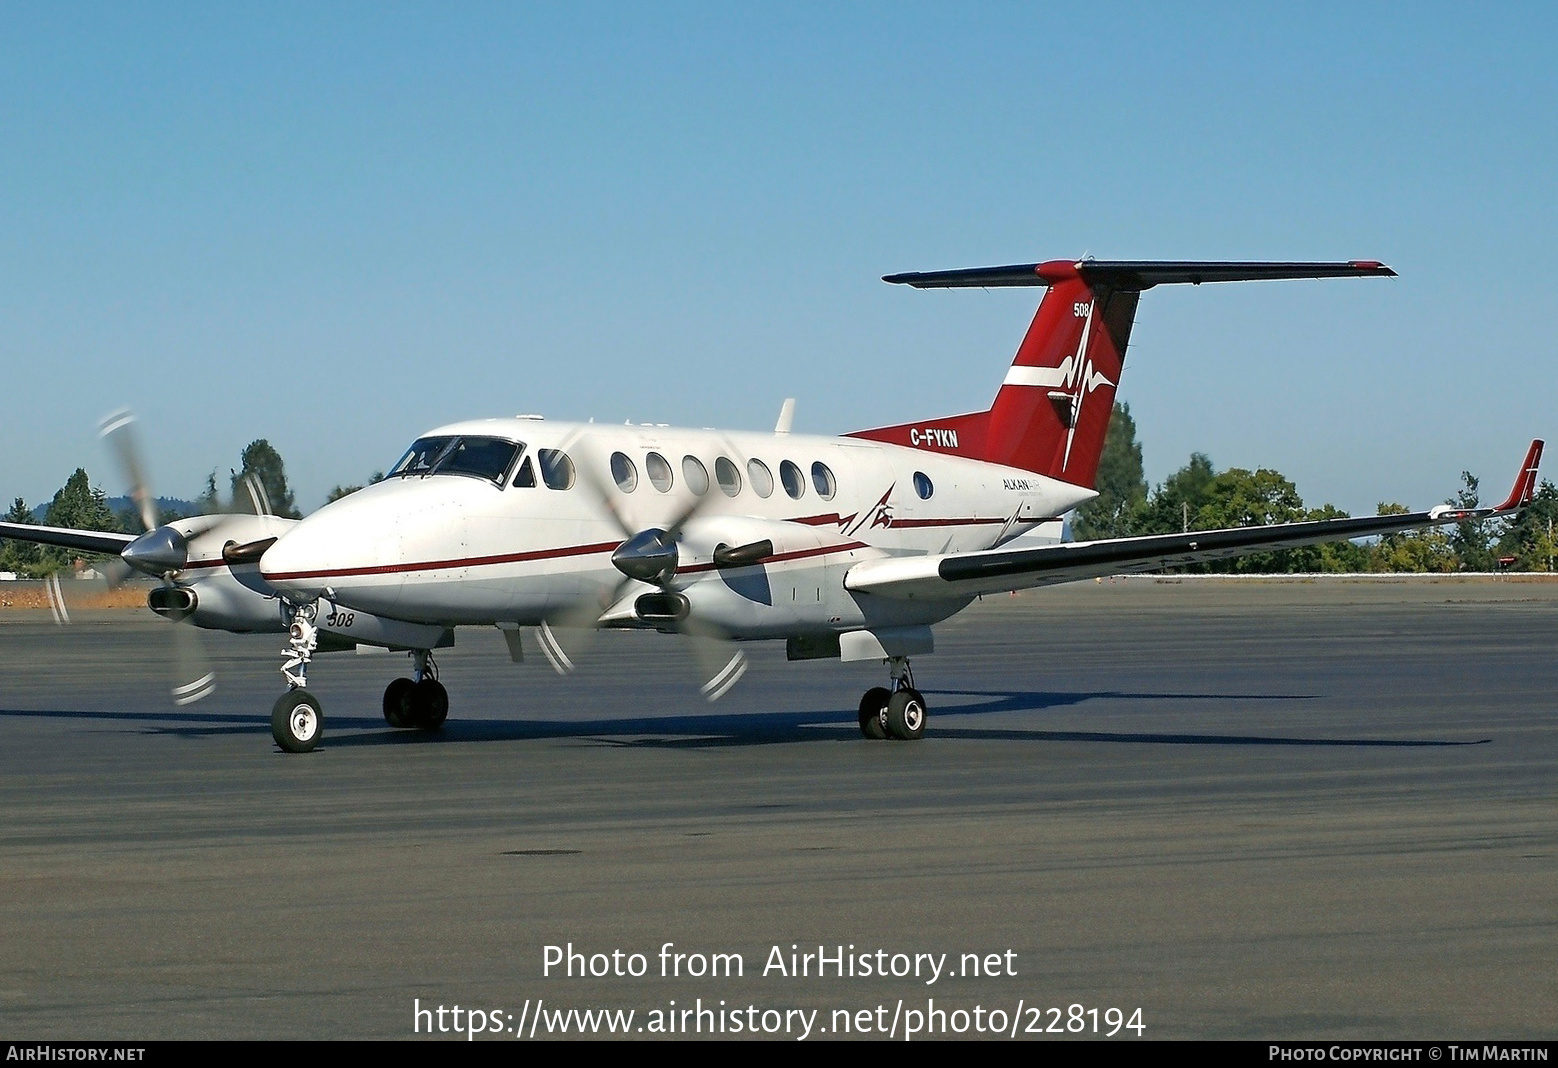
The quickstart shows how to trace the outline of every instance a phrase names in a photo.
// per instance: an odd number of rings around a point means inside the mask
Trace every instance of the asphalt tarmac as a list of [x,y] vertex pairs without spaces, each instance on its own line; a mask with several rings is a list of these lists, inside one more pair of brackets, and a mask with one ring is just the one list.
[[[282,755],[269,737],[268,710],[280,690],[280,637],[206,636],[221,677],[215,696],[184,710],[167,701],[167,625],[141,612],[82,613],[68,630],[35,613],[0,613],[0,1029],[8,1039],[407,1037],[455,1022],[413,1010],[462,1007],[511,1032],[570,1008],[634,1009],[629,1035],[651,1037],[655,1010],[719,1009],[691,1026],[765,1026],[764,1010],[814,1009],[811,1038],[877,1027],[962,1026],[1045,1027],[1091,1030],[1138,1008],[1147,1038],[1552,1038],[1558,1031],[1558,728],[1558,582],[1249,582],[1136,579],[987,599],[938,630],[938,652],[914,664],[933,717],[921,743],[866,742],[854,723],[860,692],[886,679],[879,666],[784,662],[782,648],[756,647],[749,675],[719,705],[704,705],[678,638],[605,634],[578,676],[556,679],[530,637],[525,664],[510,664],[497,631],[468,630],[439,658],[452,716],[438,735],[389,730],[378,704],[402,657],[337,654],[319,658],[310,678],[328,716],[324,743],[309,756]],[[644,965],[643,977],[544,975],[546,946],[568,944],[612,969]],[[697,969],[700,954],[740,954],[742,976],[660,977],[663,944]],[[785,975],[765,964],[843,948],[857,974]],[[900,952],[921,975],[862,977]],[[792,1040],[805,1017],[784,1017]]]

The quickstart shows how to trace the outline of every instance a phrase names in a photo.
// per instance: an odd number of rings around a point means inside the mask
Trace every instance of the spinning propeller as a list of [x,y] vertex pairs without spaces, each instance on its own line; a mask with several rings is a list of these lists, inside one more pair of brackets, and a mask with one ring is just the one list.
[[[124,409],[103,419],[99,432],[118,464],[144,531],[107,565],[106,573],[110,586],[122,584],[134,570],[162,579],[162,585],[148,598],[152,609],[174,623],[172,659],[174,668],[173,699],[180,706],[200,701],[215,691],[216,676],[197,629],[188,620],[197,602],[194,593],[176,580],[189,561],[189,536],[173,526],[158,523],[155,497],[150,488],[132,414]],[[263,490],[249,487],[259,513]],[[222,526],[219,516],[200,536],[206,535]]]
[[[539,626],[538,636],[543,653],[557,674],[569,674],[598,631],[612,622],[606,614],[616,607],[635,582],[657,588],[636,597],[630,609],[635,617],[661,629],[689,636],[702,681],[700,689],[707,701],[717,701],[735,685],[748,669],[746,654],[718,627],[698,617],[684,591],[686,580],[679,577],[680,543],[685,528],[707,507],[715,493],[710,484],[664,526],[634,527],[618,506],[600,472],[602,468],[585,449],[574,467],[577,484],[592,496],[625,538],[611,554],[611,562],[623,576],[601,596],[587,595]],[[753,563],[772,552],[771,544],[717,550],[715,564],[722,567]],[[580,440],[577,434],[557,449],[563,455]],[[731,555],[765,546],[764,551],[738,559]]]

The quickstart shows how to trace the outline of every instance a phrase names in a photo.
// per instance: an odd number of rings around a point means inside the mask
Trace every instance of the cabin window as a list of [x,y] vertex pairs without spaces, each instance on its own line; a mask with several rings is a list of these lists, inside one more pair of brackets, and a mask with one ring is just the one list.
[[682,458],[682,482],[687,482],[687,487],[700,497],[709,492],[709,469],[703,467],[703,460],[692,455]]
[[684,481],[690,491],[696,495],[701,496],[709,489],[709,479],[707,471],[703,464],[695,457],[691,455],[685,455],[682,461],[682,469]]
[[799,467],[791,461],[785,460],[780,464],[780,472],[781,482],[788,496],[798,500],[803,496],[805,487],[804,477]]
[[749,460],[747,464],[748,479],[754,491],[761,498],[767,499],[772,493],[774,488],[773,476],[769,468],[761,461],[755,458]]
[[831,500],[836,492],[836,481],[832,471],[823,463],[819,461],[814,463],[811,468],[813,484],[819,496],[826,500]]
[[573,487],[576,475],[573,463],[566,453],[559,450],[539,449],[538,454],[542,480],[547,487],[556,490],[566,490]]
[[625,454],[619,451],[612,454],[610,461],[610,467],[613,479],[620,490],[624,493],[630,493],[634,491],[638,483],[638,472],[632,460]]
[[739,470],[733,462],[724,456],[716,457],[715,466],[715,473],[716,479],[722,491],[726,496],[735,497],[740,493],[742,482]]
[[934,487],[930,478],[922,472],[916,471],[913,476],[913,484],[918,497],[924,500],[930,499],[934,491]]
[[649,452],[646,458],[645,464],[647,476],[652,486],[661,493],[669,492],[672,487],[674,480],[672,468],[668,461],[660,454],[656,452]]

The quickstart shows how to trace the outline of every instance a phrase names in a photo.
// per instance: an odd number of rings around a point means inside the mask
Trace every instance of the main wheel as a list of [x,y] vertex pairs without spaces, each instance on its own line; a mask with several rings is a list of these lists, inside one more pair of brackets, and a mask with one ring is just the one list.
[[867,691],[862,698],[859,707],[859,724],[861,732],[867,739],[882,740],[888,737],[886,726],[886,710],[892,695],[890,691],[883,687],[876,687]]
[[397,728],[408,728],[416,726],[416,706],[415,695],[416,685],[411,679],[402,677],[394,680],[387,686],[383,696],[383,712],[386,722],[391,726]]
[[923,697],[917,690],[906,688],[893,693],[886,708],[886,730],[891,737],[900,740],[917,740],[923,736],[926,727],[927,713]]
[[305,690],[299,688],[290,690],[279,698],[274,706],[271,721],[273,739],[286,752],[301,753],[312,751],[321,737],[324,719],[320,702]]
[[436,679],[424,678],[421,682],[415,683],[413,698],[416,709],[416,717],[413,725],[419,728],[431,730],[440,728],[447,719],[449,702],[446,689]]

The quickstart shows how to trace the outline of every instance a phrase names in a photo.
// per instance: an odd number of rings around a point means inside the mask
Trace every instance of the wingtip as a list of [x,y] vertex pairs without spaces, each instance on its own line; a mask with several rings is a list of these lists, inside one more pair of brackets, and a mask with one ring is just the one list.
[[1545,443],[1542,439],[1533,439],[1508,498],[1493,511],[1497,514],[1518,509],[1526,505],[1534,498],[1538,482],[1539,466]]

